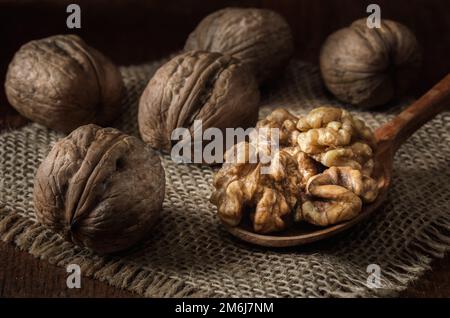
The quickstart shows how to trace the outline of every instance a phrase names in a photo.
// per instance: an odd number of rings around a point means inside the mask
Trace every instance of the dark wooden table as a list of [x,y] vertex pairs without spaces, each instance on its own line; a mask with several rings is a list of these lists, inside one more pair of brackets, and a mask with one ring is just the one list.
[[[88,278],[81,278],[81,289],[70,289],[66,287],[66,283],[67,275],[66,271],[62,268],[51,265],[45,261],[38,260],[31,255],[18,249],[12,245],[0,242],[0,297],[91,297],[113,297],[117,298],[132,297],[139,297],[130,292],[113,287],[103,282]],[[449,273],[450,265],[450,254],[443,259],[434,261],[432,265],[432,270],[428,271],[423,277],[400,294],[400,297],[450,297],[450,277]]]
[[[88,43],[106,53],[118,64],[134,64],[154,59],[181,48],[187,35],[205,14],[226,6],[242,6],[265,7],[278,11],[285,16],[292,28],[296,43],[296,57],[316,64],[321,44],[329,33],[364,15],[366,6],[373,1],[365,0],[220,0],[208,2],[196,0],[166,1],[156,0],[98,1],[78,0],[83,12],[82,29],[76,32],[86,39]],[[83,277],[81,289],[67,289],[66,284],[66,270],[37,259],[11,245],[0,242],[0,297],[135,297],[132,293],[112,287],[105,283]],[[450,71],[450,40],[448,36],[450,29],[450,19],[446,16],[450,9],[450,0],[404,0],[400,1],[378,0],[382,10],[382,18],[391,18],[408,25],[415,33],[424,49],[424,64],[415,94],[420,95]],[[0,32],[3,47],[0,51],[0,83],[2,87],[7,65],[20,45],[30,40],[54,34],[68,32],[65,26],[65,8],[70,0],[49,0],[44,3],[33,1],[0,0]],[[450,255],[441,260],[435,260],[430,271],[400,295],[404,297],[450,297]],[[26,120],[18,115],[7,103],[3,89],[0,89],[0,129],[13,128],[24,124]]]

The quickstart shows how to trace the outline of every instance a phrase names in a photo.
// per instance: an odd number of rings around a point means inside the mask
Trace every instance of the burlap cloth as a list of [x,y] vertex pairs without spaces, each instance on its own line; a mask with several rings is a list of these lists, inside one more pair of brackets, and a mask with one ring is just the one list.
[[[396,155],[392,187],[387,201],[374,217],[340,236],[323,243],[278,250],[260,248],[240,242],[229,235],[219,223],[214,207],[209,202],[213,172],[210,168],[175,164],[167,157],[162,158],[166,173],[166,196],[163,213],[149,240],[125,255],[102,257],[65,241],[56,234],[36,223],[32,201],[32,188],[35,171],[53,143],[62,135],[36,124],[0,134],[0,239],[13,244],[39,258],[62,267],[75,262],[81,266],[82,274],[146,296],[286,297],[359,296],[395,295],[429,268],[432,257],[442,257],[450,247],[450,164],[450,113],[446,112],[438,116],[412,136]],[[325,93],[317,68],[294,60],[278,83],[263,90],[261,116],[274,107],[284,106],[299,114],[324,103],[340,105]],[[146,65],[120,68],[128,91],[124,101],[129,110],[115,126],[130,134],[137,135],[137,101],[147,82],[161,62]],[[397,113],[399,106],[392,105],[389,112],[359,112],[360,116],[374,129]],[[381,267],[381,288],[370,289],[367,285],[367,266],[373,263]]]

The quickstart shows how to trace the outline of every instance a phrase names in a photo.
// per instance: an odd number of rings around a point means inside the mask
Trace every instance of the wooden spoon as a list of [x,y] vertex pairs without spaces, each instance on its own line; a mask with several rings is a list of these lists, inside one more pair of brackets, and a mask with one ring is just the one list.
[[379,181],[379,194],[377,198],[373,203],[364,206],[360,214],[355,218],[345,222],[323,228],[307,224],[300,223],[287,230],[271,235],[255,234],[252,230],[251,224],[243,222],[237,227],[227,227],[227,230],[233,235],[244,241],[263,246],[276,247],[283,247],[301,245],[324,239],[335,235],[355,225],[368,217],[378,209],[386,197],[391,180],[394,155],[403,142],[404,142],[418,129],[424,124],[450,105],[450,72],[448,75],[424,95],[389,122],[375,130],[375,135],[377,142],[377,149],[375,155],[375,160],[377,163],[374,173],[375,178]]

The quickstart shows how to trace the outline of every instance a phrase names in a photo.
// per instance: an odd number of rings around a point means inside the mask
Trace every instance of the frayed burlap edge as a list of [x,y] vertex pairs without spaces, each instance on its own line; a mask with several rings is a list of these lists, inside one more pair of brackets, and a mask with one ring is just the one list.
[[[79,265],[84,276],[100,280],[116,287],[147,297],[216,297],[214,293],[203,291],[199,288],[195,288],[178,279],[166,275],[162,273],[156,274],[132,264],[129,260],[124,260],[119,257],[101,257],[74,245],[64,240],[58,235],[43,226],[12,211],[8,212],[0,204],[0,238],[3,242],[15,244],[20,250],[25,251],[37,258],[47,261],[51,264],[61,267],[74,263]],[[432,267],[430,265],[433,258],[443,258],[446,252],[450,251],[450,215],[442,215],[411,240],[400,257],[401,261],[397,262],[391,262],[388,270],[383,271],[384,277],[388,277],[391,282],[390,288],[376,289],[362,288],[350,285],[340,286],[343,290],[337,290],[331,293],[331,297],[395,297]]]
[[128,260],[123,260],[118,257],[98,256],[85,249],[80,248],[64,240],[56,233],[35,222],[16,213],[6,211],[0,205],[0,238],[3,242],[15,244],[20,250],[25,251],[37,258],[48,262],[59,267],[65,267],[70,264],[76,264],[80,266],[83,276],[100,280],[118,288],[125,289],[146,297],[202,297],[211,296],[194,289],[183,282],[162,274],[154,274],[133,264]]

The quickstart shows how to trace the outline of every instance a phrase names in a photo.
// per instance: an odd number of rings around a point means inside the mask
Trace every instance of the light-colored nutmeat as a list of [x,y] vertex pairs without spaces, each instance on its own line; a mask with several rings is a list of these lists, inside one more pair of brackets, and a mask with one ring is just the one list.
[[309,197],[302,205],[302,218],[308,222],[316,225],[325,226],[342,222],[353,218],[361,212],[363,202],[370,202],[374,201],[378,193],[378,186],[375,180],[363,174],[358,170],[347,167],[331,167],[322,173],[312,177],[308,181],[306,188]]

